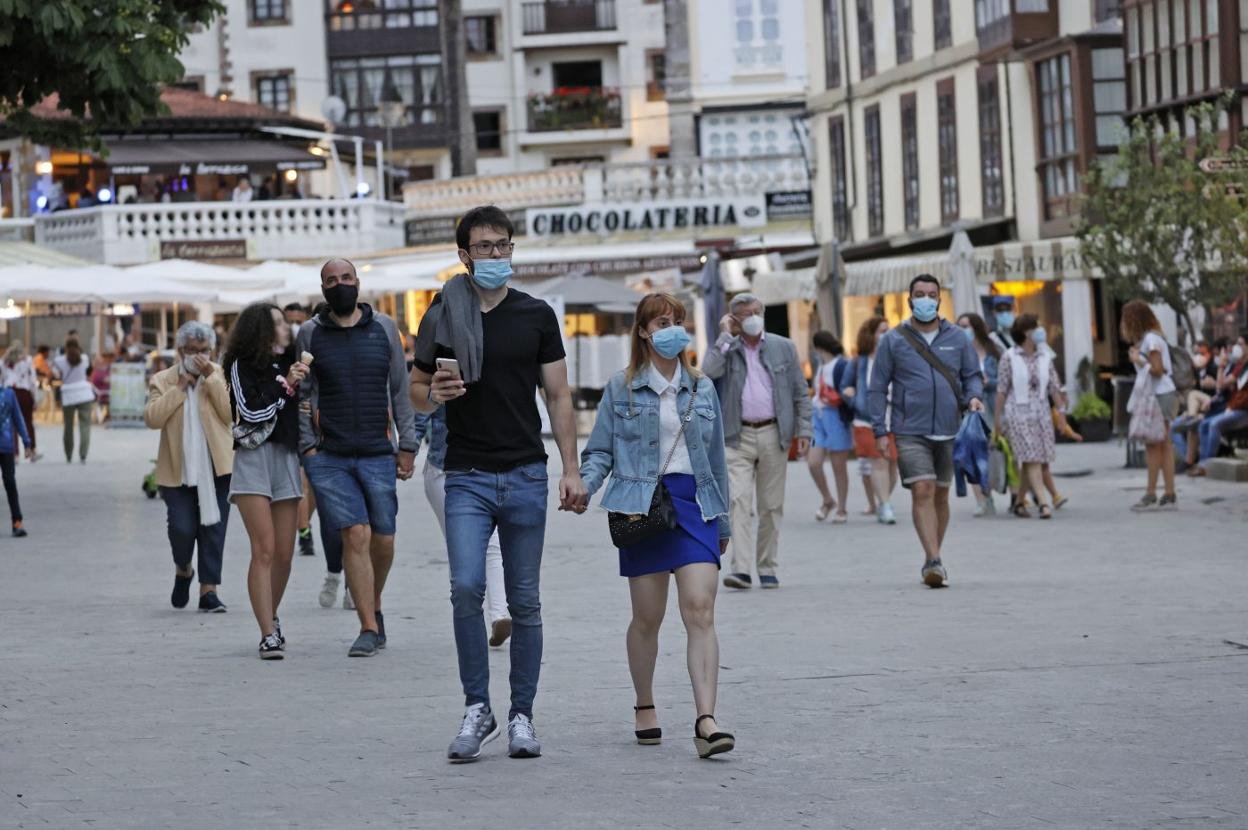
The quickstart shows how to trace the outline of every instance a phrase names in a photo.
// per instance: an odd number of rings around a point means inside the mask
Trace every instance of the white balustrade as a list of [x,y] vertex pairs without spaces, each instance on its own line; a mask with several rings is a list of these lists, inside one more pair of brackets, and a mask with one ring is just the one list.
[[495,204],[505,209],[611,202],[644,202],[654,200],[730,197],[768,192],[809,190],[810,179],[805,160],[799,155],[746,158],[699,158],[649,161],[634,163],[561,166],[535,172],[489,176],[462,177],[449,180],[414,182],[403,187],[408,218],[454,217],[480,204]]
[[37,243],[93,261],[119,265],[141,263],[160,258],[160,242],[245,240],[251,259],[297,258],[371,252],[403,246],[403,205],[373,200],[278,200],[250,203],[198,202],[101,206],[37,216],[35,229]]

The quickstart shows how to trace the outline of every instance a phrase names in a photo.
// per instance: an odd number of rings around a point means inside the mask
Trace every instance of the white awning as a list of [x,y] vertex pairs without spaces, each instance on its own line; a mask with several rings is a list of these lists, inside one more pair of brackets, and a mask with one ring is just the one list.
[[885,258],[848,263],[845,267],[846,279],[845,296],[869,296],[905,292],[913,278],[921,274],[931,274],[944,284],[948,283],[950,274],[948,252],[940,252],[921,256]]
[[802,300],[814,301],[816,294],[816,267],[782,271],[759,272],[753,276],[751,291],[766,305],[781,305],[791,301]]
[[[972,257],[977,283],[986,285],[996,282],[1030,280],[1053,281],[1076,279],[1100,279],[1103,275],[1081,253],[1079,240],[1073,236],[1032,242],[1010,242],[973,249]],[[846,265],[846,296],[869,296],[905,292],[912,278],[924,273],[932,274],[944,285],[952,286],[951,256],[945,251],[918,256],[891,257],[853,262]]]

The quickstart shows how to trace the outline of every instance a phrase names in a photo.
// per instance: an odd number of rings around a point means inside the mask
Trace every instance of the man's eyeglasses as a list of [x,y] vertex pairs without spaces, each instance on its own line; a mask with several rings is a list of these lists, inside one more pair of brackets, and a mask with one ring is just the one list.
[[493,255],[504,256],[508,256],[514,251],[515,245],[510,241],[505,241],[496,243],[486,242],[477,243],[468,246],[468,250],[473,256],[480,257],[489,257]]

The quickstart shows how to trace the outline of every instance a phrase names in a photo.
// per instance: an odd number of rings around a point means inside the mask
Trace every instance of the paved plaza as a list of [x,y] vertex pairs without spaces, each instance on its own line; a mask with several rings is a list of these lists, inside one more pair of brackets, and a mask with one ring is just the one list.
[[[673,593],[655,682],[665,739],[659,748],[635,745],[623,640],[629,605],[601,510],[577,517],[552,511],[544,566],[545,661],[535,720],[546,754],[541,760],[510,760],[496,741],[477,765],[450,767],[443,756],[463,714],[451,630],[446,554],[418,479],[400,486],[398,554],[385,599],[390,647],[373,659],[349,660],[345,653],[357,630],[354,612],[317,606],[324,560],[297,557],[281,620],[289,641],[286,661],[261,663],[245,586],[247,540],[237,514],[231,515],[222,596],[231,611],[212,616],[170,609],[171,565],[162,503],[144,498],[139,483],[156,449],[156,433],[99,429],[87,466],[59,462],[59,427],[43,426],[44,462],[18,467],[30,538],[0,542],[0,827],[615,828],[776,827],[853,828],[1248,827],[1248,601],[1245,589],[1248,485],[1181,480],[1179,513],[1134,516],[1126,506],[1138,498],[1144,472],[1124,469],[1119,445],[1059,448],[1058,471],[1089,470],[1088,476],[1059,479],[1072,502],[1051,522],[971,518],[971,500],[958,500],[945,556],[953,587],[933,592],[918,585],[921,555],[908,520],[909,497],[898,496],[899,525],[886,529],[861,516],[861,484],[854,482],[848,526],[817,525],[815,492],[804,465],[791,465],[778,592],[722,592],[717,608],[722,654],[720,723],[738,736],[737,751],[714,761],[697,761],[691,741],[694,714]],[[506,652],[492,652],[494,705],[506,712]]]

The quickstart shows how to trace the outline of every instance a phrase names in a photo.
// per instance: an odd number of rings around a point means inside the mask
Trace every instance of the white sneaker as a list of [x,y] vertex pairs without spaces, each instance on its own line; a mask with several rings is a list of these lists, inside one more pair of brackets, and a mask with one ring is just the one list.
[[319,603],[322,608],[332,608],[337,601],[338,589],[341,578],[340,574],[327,573],[324,583],[319,595]]
[[996,510],[993,498],[990,496],[983,501],[977,504],[974,514],[975,517],[990,517],[996,515]]
[[895,513],[891,503],[885,502],[879,509],[877,520],[879,523],[887,525],[896,525],[896,520]]

